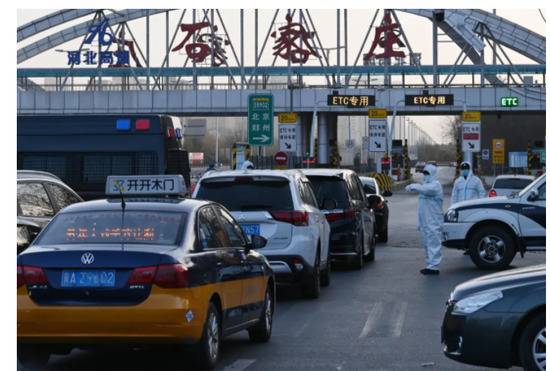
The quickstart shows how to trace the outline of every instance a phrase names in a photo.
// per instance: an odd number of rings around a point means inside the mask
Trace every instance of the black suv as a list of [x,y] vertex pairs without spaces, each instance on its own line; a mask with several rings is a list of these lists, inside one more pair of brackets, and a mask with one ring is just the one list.
[[361,269],[364,261],[372,261],[375,257],[375,216],[371,206],[380,202],[380,197],[376,195],[366,196],[363,191],[361,181],[354,171],[342,169],[303,169],[302,171],[311,182],[318,203],[331,227],[330,242],[330,254],[332,260],[344,260],[353,265],[356,269]]
[[59,210],[71,204],[78,202],[83,202],[82,198],[56,176],[47,172],[27,170],[18,170],[17,175],[17,249],[19,253],[28,247],[34,238]]

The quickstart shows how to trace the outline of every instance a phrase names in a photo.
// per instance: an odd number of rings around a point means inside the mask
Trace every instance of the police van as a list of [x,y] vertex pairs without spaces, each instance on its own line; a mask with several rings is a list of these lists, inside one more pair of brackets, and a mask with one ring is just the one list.
[[45,365],[52,354],[68,354],[73,348],[125,343],[138,346],[165,343],[191,346],[194,350],[193,357],[200,368],[213,368],[219,358],[221,338],[246,329],[252,342],[267,342],[271,336],[272,318],[275,307],[275,284],[273,271],[265,257],[255,251],[265,246],[267,240],[255,234],[249,239],[227,209],[214,202],[180,198],[186,191],[182,175],[125,176],[108,176],[105,192],[109,198],[70,205],[59,212],[26,250],[17,257],[18,360],[26,367]]
[[443,229],[443,245],[447,247],[467,250],[472,260],[479,268],[500,270],[508,267],[518,251],[523,256],[526,251],[545,250],[546,228],[546,196],[545,173],[519,192],[508,196],[479,199],[461,202],[451,205],[446,214]]

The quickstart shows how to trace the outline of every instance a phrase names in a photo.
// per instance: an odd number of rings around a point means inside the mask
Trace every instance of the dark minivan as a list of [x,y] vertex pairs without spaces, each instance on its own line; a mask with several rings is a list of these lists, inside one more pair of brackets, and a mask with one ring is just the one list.
[[357,269],[361,269],[365,261],[372,261],[375,257],[375,216],[371,206],[381,201],[379,196],[373,195],[367,197],[363,191],[361,182],[355,171],[343,169],[303,169],[302,171],[307,177],[311,183],[318,203],[331,227],[330,242],[330,254],[332,260],[345,260]]

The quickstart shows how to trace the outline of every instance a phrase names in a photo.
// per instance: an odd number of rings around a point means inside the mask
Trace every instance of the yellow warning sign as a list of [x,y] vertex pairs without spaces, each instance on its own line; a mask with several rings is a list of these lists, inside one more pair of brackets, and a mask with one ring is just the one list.
[[382,109],[374,108],[368,110],[368,117],[371,118],[377,118],[382,119],[387,118],[387,111],[386,109]]
[[505,139],[499,138],[497,138],[492,140],[492,163],[496,165],[497,164],[504,164],[505,162]]
[[295,112],[282,112],[278,114],[278,119],[279,123],[284,124],[292,124],[297,122],[298,118],[298,114]]
[[468,112],[463,112],[462,118],[463,120],[463,122],[480,122],[481,120],[481,113],[478,111],[466,111]]

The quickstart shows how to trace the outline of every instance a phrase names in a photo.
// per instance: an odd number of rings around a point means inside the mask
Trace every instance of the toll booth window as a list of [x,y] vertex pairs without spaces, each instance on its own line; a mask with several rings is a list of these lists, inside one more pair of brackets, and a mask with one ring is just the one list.
[[52,205],[44,187],[41,183],[18,183],[17,192],[17,200],[23,216],[36,217],[50,217],[54,215],[54,211]]
[[319,205],[323,205],[323,201],[326,199],[331,199],[337,202],[337,209],[345,209],[349,207],[349,199],[345,181],[342,179],[337,177],[309,176],[308,177],[312,185],[315,196]]
[[197,198],[205,199],[217,202],[223,205],[230,211],[277,210],[293,210],[293,203],[288,180],[281,178],[281,180],[255,180],[251,177],[241,177],[242,179],[237,178],[235,181],[216,181],[202,182],[197,193]]
[[156,245],[178,245],[185,232],[186,213],[137,211],[98,211],[92,212],[62,213],[52,220],[36,244],[40,245],[121,243]]
[[67,163],[65,155],[36,155],[22,154],[22,162],[19,166],[19,168],[27,170],[33,170],[44,171],[49,172],[56,175],[62,179],[67,181]]

